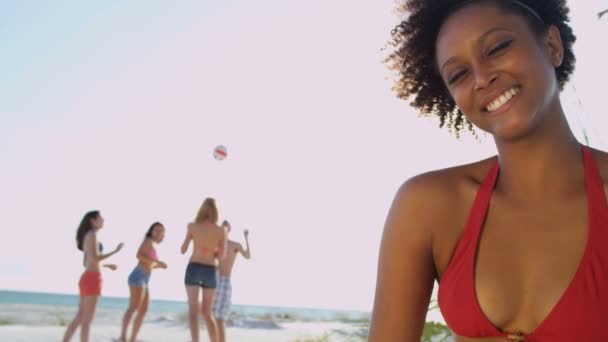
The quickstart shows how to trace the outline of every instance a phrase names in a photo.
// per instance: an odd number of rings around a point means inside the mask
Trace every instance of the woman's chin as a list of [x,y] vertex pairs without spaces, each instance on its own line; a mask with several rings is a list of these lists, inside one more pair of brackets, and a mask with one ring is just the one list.
[[533,130],[532,120],[528,118],[521,118],[513,117],[501,122],[496,122],[491,129],[489,133],[492,134],[497,141],[512,142],[522,139],[529,135]]

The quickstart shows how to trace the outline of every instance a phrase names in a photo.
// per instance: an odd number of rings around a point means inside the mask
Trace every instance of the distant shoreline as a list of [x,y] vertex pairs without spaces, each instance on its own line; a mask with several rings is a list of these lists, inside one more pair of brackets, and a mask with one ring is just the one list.
[[[226,321],[227,333],[231,340],[244,342],[297,341],[365,341],[370,319],[370,313],[344,310],[331,310],[285,307],[234,305],[229,317]],[[51,339],[59,339],[68,323],[74,316],[77,310],[79,297],[76,295],[29,291],[0,290],[0,341],[47,341]],[[165,341],[188,339],[187,303],[182,301],[152,300],[142,330],[141,339],[148,341]],[[118,336],[123,313],[128,304],[128,298],[102,296],[98,303],[92,334],[96,341],[111,342]]]
[[[304,310],[319,311],[342,312],[356,313],[358,314],[367,315],[371,314],[371,311],[361,309],[339,308],[300,307],[292,306],[282,306],[258,304],[239,304],[235,303],[234,306],[249,307],[256,307],[267,308],[273,310]],[[18,294],[46,295],[51,296],[78,296],[78,293],[69,293],[51,292],[27,290],[5,289],[0,289],[0,303],[3,303],[3,294],[11,293]],[[187,300],[183,300],[160,298],[154,298],[153,301],[162,303],[162,302],[187,305]],[[129,298],[125,296],[102,295],[102,298],[110,300],[125,300]]]

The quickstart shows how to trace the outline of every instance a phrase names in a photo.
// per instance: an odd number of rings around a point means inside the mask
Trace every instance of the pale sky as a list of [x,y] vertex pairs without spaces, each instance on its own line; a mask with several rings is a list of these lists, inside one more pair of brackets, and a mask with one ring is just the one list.
[[[0,211],[3,220],[0,244],[0,288],[77,294],[82,257],[74,242],[76,227],[86,211],[98,208],[107,221],[99,236],[108,251],[123,240],[125,249],[107,261],[119,264],[117,272],[104,272],[104,295],[128,296],[127,276],[136,264],[135,253],[148,226],[157,219],[167,226],[166,239],[158,248],[160,258],[169,264],[169,270],[154,271],[151,282],[152,298],[184,300],[183,274],[188,258],[178,253],[187,225],[206,196],[216,197],[221,217],[233,222],[232,238],[243,243],[242,230],[250,229],[252,260],[238,260],[233,276],[233,303],[244,304],[355,309],[371,310],[374,292],[378,249],[383,224],[395,191],[408,177],[425,171],[484,158],[494,153],[492,141],[486,137],[480,143],[466,137],[459,141],[433,121],[420,118],[392,93],[380,51],[397,19],[392,0],[373,1],[319,0],[296,2],[273,0],[212,2],[198,0],[173,2],[143,1],[52,2],[24,1],[0,4],[0,190]],[[577,72],[562,98],[577,136],[585,125],[595,147],[606,148],[608,140],[601,135],[608,127],[602,105],[606,87],[596,81],[608,79],[606,39],[608,18],[598,22],[596,12],[608,6],[608,1],[570,1],[576,35]],[[228,147],[228,158],[220,162],[212,158],[212,149],[220,143]]]

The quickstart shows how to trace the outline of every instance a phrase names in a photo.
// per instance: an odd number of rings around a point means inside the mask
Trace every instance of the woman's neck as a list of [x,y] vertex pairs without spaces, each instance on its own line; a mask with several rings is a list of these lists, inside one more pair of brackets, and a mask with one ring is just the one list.
[[571,130],[561,109],[554,114],[547,116],[545,122],[527,136],[516,141],[502,142],[497,140],[496,143],[499,154],[500,174],[497,187],[517,198],[528,200],[541,200],[552,194],[556,195],[571,191],[579,186],[584,179],[581,145],[576,139]]

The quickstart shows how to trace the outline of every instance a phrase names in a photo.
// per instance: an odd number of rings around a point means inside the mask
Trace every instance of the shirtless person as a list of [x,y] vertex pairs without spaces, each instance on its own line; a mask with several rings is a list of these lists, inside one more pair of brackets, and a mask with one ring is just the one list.
[[[224,322],[227,318],[230,312],[231,300],[231,285],[230,276],[238,253],[241,253],[246,259],[250,259],[250,248],[248,238],[248,230],[245,230],[244,233],[246,245],[246,249],[239,243],[228,239],[226,254],[225,258],[220,261],[219,268],[220,279],[218,285],[215,300],[213,306],[213,314],[216,319],[220,341],[221,342],[225,342],[225,326]],[[231,227],[228,221],[224,221],[222,225],[228,233],[231,231]]]
[[[211,342],[218,342],[219,338],[216,321],[212,313],[212,307],[218,282],[218,262],[226,256],[227,236],[226,229],[217,225],[218,211],[214,198],[206,198],[193,223],[188,224],[186,236],[181,248],[181,253],[186,254],[191,241],[193,245],[192,255],[187,266],[184,280],[188,297],[190,330],[193,342],[199,342],[199,333],[198,314],[201,313],[204,319]],[[202,288],[202,303],[199,309],[199,300],[200,288]]]

